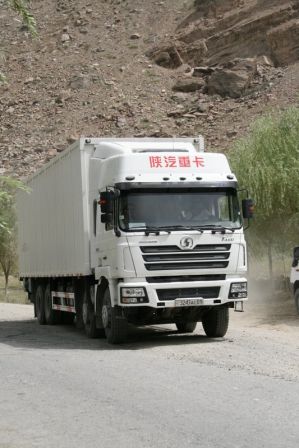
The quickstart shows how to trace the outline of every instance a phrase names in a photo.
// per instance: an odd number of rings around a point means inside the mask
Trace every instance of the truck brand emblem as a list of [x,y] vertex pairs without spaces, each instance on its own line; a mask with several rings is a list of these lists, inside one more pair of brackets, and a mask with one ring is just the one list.
[[181,248],[184,249],[191,250],[193,247],[193,243],[194,245],[193,239],[190,237],[185,237],[181,239],[180,244]]

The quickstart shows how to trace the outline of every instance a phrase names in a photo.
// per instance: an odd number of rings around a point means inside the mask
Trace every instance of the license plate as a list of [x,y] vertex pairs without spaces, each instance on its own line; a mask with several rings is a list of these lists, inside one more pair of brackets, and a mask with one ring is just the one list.
[[176,307],[189,306],[198,306],[203,304],[203,298],[189,298],[191,299],[185,298],[187,299],[176,299],[175,301],[175,305]]

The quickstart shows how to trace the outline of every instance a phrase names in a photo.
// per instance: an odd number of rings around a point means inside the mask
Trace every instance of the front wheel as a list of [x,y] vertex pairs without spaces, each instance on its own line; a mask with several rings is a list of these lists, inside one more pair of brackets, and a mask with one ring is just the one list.
[[101,310],[101,314],[102,322],[106,337],[108,342],[112,344],[119,344],[125,342],[126,338],[127,338],[128,326],[127,320],[122,316],[118,308],[112,307],[109,288],[107,288],[104,294],[102,302]]
[[197,322],[176,322],[176,326],[179,333],[192,333],[195,329],[197,325]]
[[90,299],[89,294],[88,286],[86,286],[83,294],[82,313],[83,324],[84,326],[85,332],[88,338],[95,338],[99,336],[97,327],[96,326],[96,317],[95,315],[93,306]]
[[299,313],[299,290],[298,288],[295,292],[295,304],[298,315]]
[[223,337],[226,333],[228,328],[229,320],[229,311],[228,307],[222,307],[220,308],[214,308],[210,310],[203,316],[202,321],[202,325],[205,332],[208,337],[216,338]]

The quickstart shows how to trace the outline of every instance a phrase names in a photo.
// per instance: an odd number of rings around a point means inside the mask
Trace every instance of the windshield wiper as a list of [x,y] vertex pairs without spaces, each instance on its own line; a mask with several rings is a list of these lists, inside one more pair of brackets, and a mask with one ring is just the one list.
[[202,233],[200,226],[194,226],[176,225],[170,225],[168,226],[160,226],[159,229],[162,230],[168,231],[175,230],[196,230]]
[[167,226],[158,226],[160,227],[154,226],[136,227],[132,227],[128,230],[133,231],[144,231],[146,236],[147,235],[151,234],[149,233],[154,233],[158,235],[161,232],[171,233],[171,231],[178,230],[196,230],[201,233],[203,232],[203,231],[200,226],[194,226],[174,225],[169,225]]
[[166,232],[170,233],[170,230],[163,229],[159,227],[145,226],[143,227],[132,227],[127,229],[127,230],[132,231],[141,231],[145,232],[145,235],[149,235],[150,233],[154,233],[157,235],[159,235],[161,230],[163,230]]
[[235,228],[231,228],[217,225],[213,224],[208,224],[204,225],[200,225],[199,228],[201,229],[212,230],[212,233],[221,232],[221,233],[225,233],[226,230],[232,232],[230,233],[234,233],[236,229]]

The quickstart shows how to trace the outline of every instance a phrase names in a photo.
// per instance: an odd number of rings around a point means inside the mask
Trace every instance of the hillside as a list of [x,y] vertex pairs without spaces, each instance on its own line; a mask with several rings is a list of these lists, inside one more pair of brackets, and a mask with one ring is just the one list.
[[203,134],[210,150],[227,150],[235,139],[245,135],[253,119],[273,107],[283,107],[299,102],[299,1],[239,0],[175,0],[154,1],[138,0],[58,0],[52,1],[32,0],[31,6],[38,23],[39,38],[33,41],[15,15],[1,6],[0,23],[1,46],[7,59],[0,66],[8,77],[9,85],[0,87],[0,174],[25,176],[63,149],[80,135],[97,136],[178,136]]

